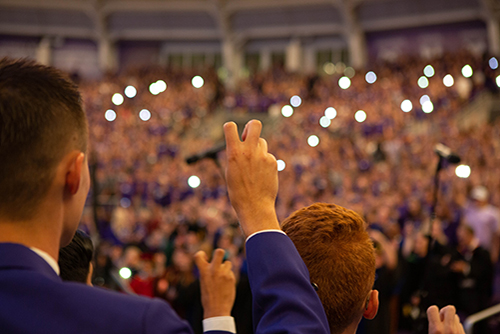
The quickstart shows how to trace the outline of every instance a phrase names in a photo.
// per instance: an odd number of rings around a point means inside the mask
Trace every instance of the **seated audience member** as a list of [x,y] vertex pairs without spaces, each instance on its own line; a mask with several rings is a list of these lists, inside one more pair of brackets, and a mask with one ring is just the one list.
[[[317,288],[317,292],[323,304],[329,323],[331,334],[347,334],[356,333],[358,325],[362,318],[372,319],[376,316],[379,305],[378,291],[372,289],[375,279],[376,261],[373,245],[365,228],[365,224],[362,218],[353,211],[334,204],[317,203],[308,207],[298,210],[283,221],[281,227],[294,243],[299,253],[309,269],[311,284]],[[427,312],[429,320],[429,333],[453,333],[462,334],[463,330],[453,306],[444,307],[441,311],[435,306],[431,306]]]
[[60,276],[62,280],[69,281],[80,282],[92,286],[93,263],[92,265],[94,250],[92,241],[86,233],[80,230],[77,230],[71,242],[67,246],[60,249],[58,262],[60,270]]

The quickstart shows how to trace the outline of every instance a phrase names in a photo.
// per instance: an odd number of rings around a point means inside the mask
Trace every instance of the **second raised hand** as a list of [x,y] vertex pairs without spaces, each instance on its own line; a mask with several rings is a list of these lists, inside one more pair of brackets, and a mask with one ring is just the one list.
[[227,163],[226,176],[229,198],[237,214],[244,232],[248,236],[259,231],[271,229],[280,229],[275,210],[275,204],[278,188],[278,178],[277,163],[275,157],[268,152],[267,142],[261,137],[262,123],[256,119],[247,123],[242,136],[242,142],[239,138],[237,126],[234,122],[229,122],[224,125],[224,130],[226,141],[226,147]]

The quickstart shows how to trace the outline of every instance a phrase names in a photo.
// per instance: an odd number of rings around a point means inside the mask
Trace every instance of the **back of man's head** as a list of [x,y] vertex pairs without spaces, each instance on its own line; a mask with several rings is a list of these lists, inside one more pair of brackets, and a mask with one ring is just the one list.
[[360,320],[375,280],[375,258],[373,245],[365,228],[364,220],[355,212],[333,204],[317,203],[297,211],[282,222],[282,230],[290,237],[309,270],[311,282],[318,285],[318,294],[323,304],[329,323],[332,334],[342,333],[347,327]]
[[56,167],[65,154],[75,149],[86,152],[87,138],[87,127],[86,118],[81,105],[81,98],[76,86],[61,72],[53,68],[41,65],[29,60],[14,60],[5,58],[0,60],[0,187],[0,217],[11,221],[32,219],[45,196],[54,177]]

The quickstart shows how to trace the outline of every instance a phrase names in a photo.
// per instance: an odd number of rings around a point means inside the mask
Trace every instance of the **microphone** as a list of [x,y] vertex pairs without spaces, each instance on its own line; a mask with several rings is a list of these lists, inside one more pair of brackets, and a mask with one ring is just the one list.
[[434,152],[439,156],[446,160],[450,163],[457,164],[461,161],[460,157],[457,154],[453,153],[451,149],[443,144],[439,143],[437,144],[436,144],[434,148]]
[[224,143],[216,146],[204,152],[199,153],[186,158],[186,160],[185,160],[187,164],[192,164],[204,159],[208,158],[212,159],[216,159],[217,158],[217,154],[222,151],[226,149],[226,144]]

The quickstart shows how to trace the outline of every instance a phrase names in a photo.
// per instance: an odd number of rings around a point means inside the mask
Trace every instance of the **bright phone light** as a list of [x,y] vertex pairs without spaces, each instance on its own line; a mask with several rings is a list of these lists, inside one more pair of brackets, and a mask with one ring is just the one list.
[[351,84],[351,80],[346,76],[344,76],[339,79],[338,83],[340,87],[340,88],[344,89],[344,90],[349,88]]
[[142,109],[139,113],[139,118],[143,121],[148,121],[151,117],[151,113],[150,111],[146,109]]
[[112,103],[118,106],[122,104],[124,101],[124,97],[119,93],[115,93],[112,97]]
[[193,87],[197,88],[201,88],[204,84],[204,79],[200,76],[194,76],[191,81],[193,86]]
[[312,135],[308,137],[307,141],[309,145],[309,146],[314,147],[316,147],[319,143],[319,137],[315,135]]
[[418,83],[417,81],[419,87],[423,89],[428,87],[429,83],[428,79],[426,78],[428,77],[422,76],[418,79]]
[[291,106],[294,107],[298,107],[302,104],[302,100],[299,95],[295,95],[291,97],[290,102]]
[[200,178],[198,176],[194,175],[193,175],[188,178],[188,185],[192,188],[196,188],[200,186],[201,182]]
[[111,109],[110,109],[106,111],[104,116],[107,121],[111,122],[115,120],[117,116],[115,111]]
[[355,120],[360,123],[364,122],[366,120],[367,116],[366,112],[362,110],[358,110],[355,114]]
[[471,174],[471,170],[470,166],[462,164],[462,165],[457,166],[455,170],[456,175],[461,178],[468,178]]
[[125,96],[129,97],[127,98],[132,98],[136,96],[137,92],[137,90],[134,86],[130,85],[126,87],[124,91]]
[[132,276],[132,272],[129,268],[125,267],[122,267],[119,271],[119,275],[124,279],[128,279]]
[[288,117],[287,118],[292,116],[294,112],[293,108],[289,105],[286,105],[282,107],[281,112],[284,117]]
[[278,171],[283,171],[285,169],[286,165],[286,164],[283,160],[279,159],[281,160],[277,160],[277,167]]
[[401,104],[401,110],[404,112],[410,112],[412,109],[413,108],[412,103],[410,100],[406,99]]

